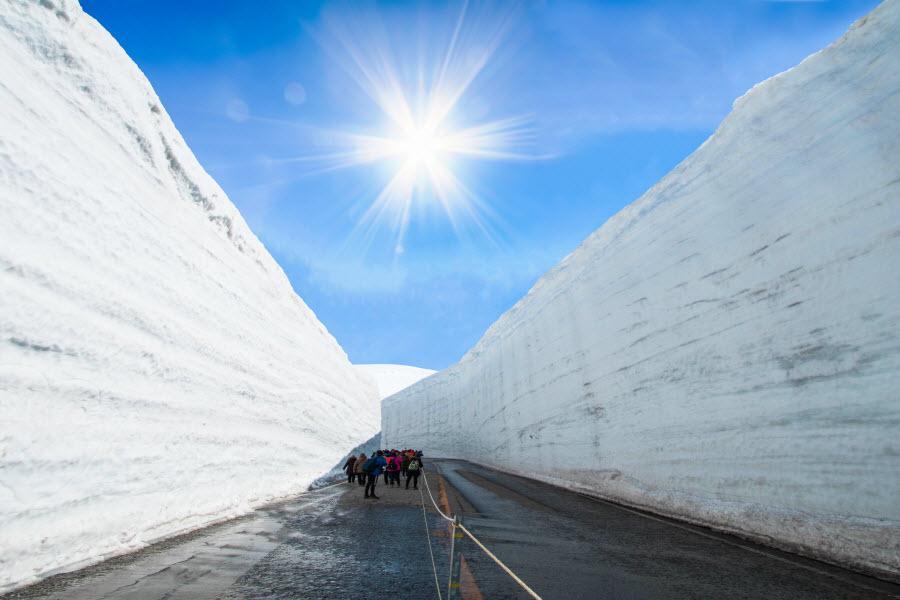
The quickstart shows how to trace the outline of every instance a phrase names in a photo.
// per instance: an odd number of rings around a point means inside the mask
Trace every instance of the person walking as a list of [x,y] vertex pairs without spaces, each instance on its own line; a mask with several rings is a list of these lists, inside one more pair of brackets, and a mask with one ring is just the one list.
[[405,488],[408,489],[411,479],[413,483],[413,489],[418,489],[417,484],[421,468],[420,458],[416,457],[411,458],[407,467],[406,484]]
[[401,460],[397,452],[395,452],[388,466],[388,475],[392,487],[395,483],[399,489],[400,483],[399,475],[401,468]]
[[369,460],[372,464],[364,464],[364,468],[367,478],[364,497],[367,498],[380,499],[375,493],[375,488],[378,476],[384,472],[387,462],[383,455],[383,451],[378,450],[376,455]]
[[360,486],[364,486],[366,483],[366,475],[363,470],[363,466],[367,459],[366,453],[361,453],[357,459],[354,465],[354,473],[357,477],[357,481]]
[[401,458],[401,475],[405,478],[407,475],[407,470],[410,460],[410,456],[407,451],[403,451]]
[[343,465],[343,470],[347,473],[348,479],[347,483],[353,483],[355,480],[355,464],[358,458],[354,455],[351,455],[347,460],[344,466]]
[[393,484],[392,473],[394,458],[389,451],[385,456],[386,465],[385,469],[384,480],[386,485],[392,486]]

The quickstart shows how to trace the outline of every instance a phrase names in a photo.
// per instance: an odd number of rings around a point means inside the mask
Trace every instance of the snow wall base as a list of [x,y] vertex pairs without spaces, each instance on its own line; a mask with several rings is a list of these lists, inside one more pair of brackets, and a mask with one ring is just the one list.
[[616,215],[541,280],[457,364],[383,401],[382,443],[390,447],[422,447],[428,455],[461,458],[726,531],[845,566],[895,579],[900,573],[900,277],[900,83],[900,2],[890,0],[854,25],[844,37],[791,70],[761,83],[741,98],[713,136],[640,199]]

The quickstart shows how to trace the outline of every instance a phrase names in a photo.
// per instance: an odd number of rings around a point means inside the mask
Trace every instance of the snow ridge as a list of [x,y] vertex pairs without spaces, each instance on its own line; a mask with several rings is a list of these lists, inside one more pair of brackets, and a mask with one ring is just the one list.
[[378,386],[380,398],[384,399],[435,373],[434,370],[405,365],[393,364],[355,364],[355,368],[373,378]]
[[900,419],[900,279],[890,270],[900,263],[900,53],[900,1],[887,0],[839,40],[792,69],[756,86],[740,99],[712,137],[642,197],[615,216],[533,286],[457,364],[386,399],[381,406],[384,445],[423,447],[429,455],[464,458],[725,530],[830,561],[890,577],[900,576],[900,449],[896,430]]
[[378,394],[371,380],[355,371],[340,346],[291,288],[289,281],[215,181],[200,166],[142,73],[112,37],[73,0],[13,0],[0,4],[0,362],[0,592],[248,510],[262,502],[301,491],[349,449],[378,430]]

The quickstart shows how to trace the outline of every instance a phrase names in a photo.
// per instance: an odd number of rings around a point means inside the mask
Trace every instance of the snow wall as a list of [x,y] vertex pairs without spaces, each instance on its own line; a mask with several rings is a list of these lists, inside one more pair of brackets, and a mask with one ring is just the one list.
[[301,299],[221,189],[198,164],[143,75],[112,37],[75,2],[14,0],[0,3],[0,390],[0,591],[240,513],[276,497],[299,492],[354,446],[380,429],[375,382],[354,370],[340,347]]
[[382,432],[385,446],[423,447],[428,455],[462,458],[732,532],[826,560],[891,577],[900,572],[900,244],[900,2],[890,0],[854,25],[844,37],[789,71],[763,82],[741,98],[713,136],[647,193],[604,224],[495,323],[459,363],[383,401]]

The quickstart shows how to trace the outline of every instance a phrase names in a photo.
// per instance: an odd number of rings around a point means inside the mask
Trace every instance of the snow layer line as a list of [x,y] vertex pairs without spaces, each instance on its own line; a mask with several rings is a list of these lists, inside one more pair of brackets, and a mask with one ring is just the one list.
[[900,1],[889,0],[858,22],[840,40],[788,71],[757,85],[739,100],[714,135],[646,194],[603,225],[495,323],[459,363],[385,400],[381,408],[384,445],[423,447],[429,455],[462,458],[719,528],[823,559],[892,577],[900,571],[900,298]]
[[11,0],[0,3],[0,502],[0,593],[47,575],[139,547],[152,540],[242,513],[271,499],[301,491],[349,449],[378,430],[378,395],[373,381],[353,369],[341,348],[291,287],[285,275],[251,231],[222,190],[199,165],[141,72],[112,37],[73,0]]

